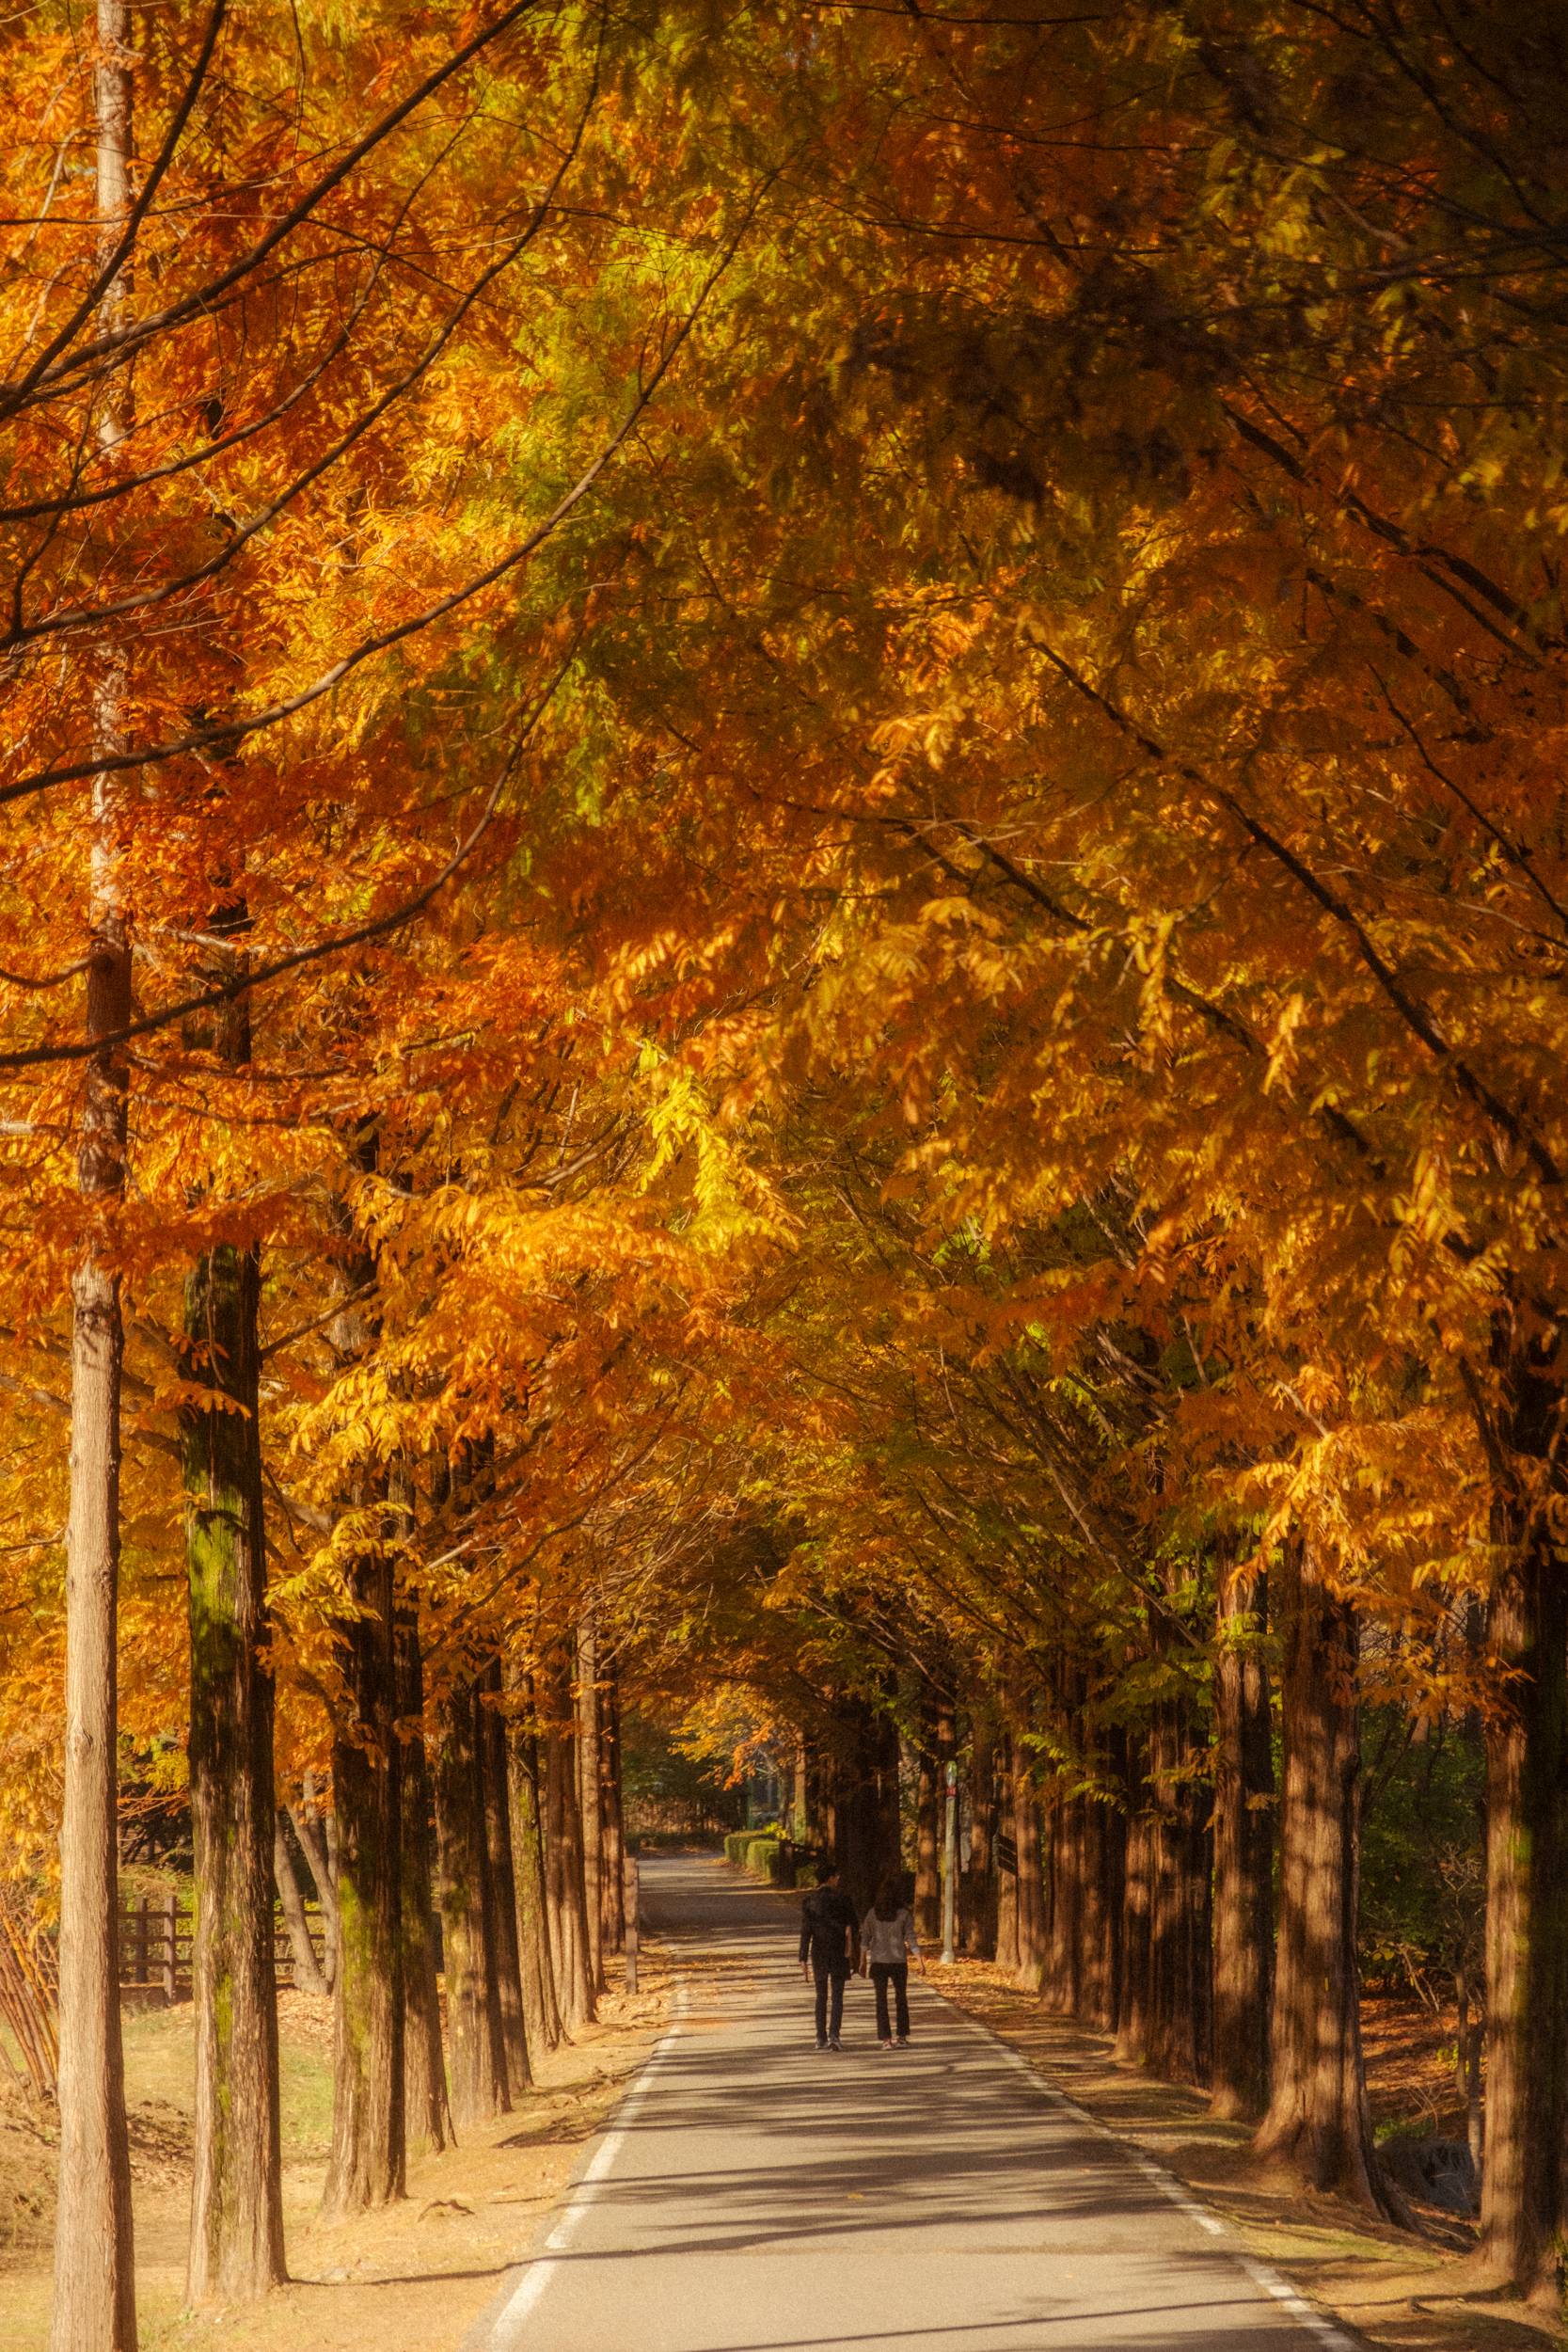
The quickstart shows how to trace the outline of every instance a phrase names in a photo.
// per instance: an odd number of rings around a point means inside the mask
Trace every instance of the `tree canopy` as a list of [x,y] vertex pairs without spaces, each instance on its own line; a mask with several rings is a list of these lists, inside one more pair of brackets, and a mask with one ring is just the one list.
[[[0,1810],[8,1867],[62,1922],[67,2040],[105,2006],[66,1957],[113,1907],[113,1858],[69,1831],[135,1788],[191,1790],[198,1886],[233,1842],[271,1911],[275,1808],[331,1789],[371,2074],[341,2058],[333,2195],[395,2194],[403,2122],[371,2079],[403,2043],[397,1841],[438,1830],[452,2023],[466,1758],[497,1724],[545,1851],[559,2004],[577,2002],[566,1740],[614,1742],[609,1688],[707,1753],[753,1739],[800,1762],[802,1820],[863,1860],[887,1839],[897,1755],[964,1759],[969,1932],[1158,2066],[1205,2083],[1312,2178],[1384,2208],[1354,2035],[1361,1717],[1450,1759],[1387,1842],[1431,1844],[1377,1932],[1418,1937],[1486,2023],[1461,2062],[1485,2120],[1484,2242],[1506,2278],[1549,2292],[1568,2200],[1568,1593],[1562,1571],[1568,884],[1564,804],[1562,24],[1524,5],[1108,0],[1094,10],[805,5],[330,8],[216,0],[201,19],[52,0],[9,28],[0,301],[5,696],[0,946],[6,1333],[0,1363]],[[133,2340],[122,2281],[65,2309],[73,2349]],[[214,2230],[214,2280],[277,2274]],[[249,1811],[202,1806],[245,1755]],[[68,1786],[94,1725],[100,1780]]]

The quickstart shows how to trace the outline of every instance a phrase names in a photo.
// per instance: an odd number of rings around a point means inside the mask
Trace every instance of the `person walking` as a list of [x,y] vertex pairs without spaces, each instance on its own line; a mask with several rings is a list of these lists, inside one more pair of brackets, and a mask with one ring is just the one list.
[[817,1886],[807,1893],[802,1904],[799,1956],[803,1976],[815,1978],[816,2050],[841,2049],[840,2036],[845,1983],[861,1960],[855,1908],[840,1887],[837,1865],[831,1861],[822,1867]]
[[889,1989],[891,1985],[895,2008],[897,2046],[907,2046],[910,2041],[910,2016],[908,1997],[908,1958],[912,1955],[924,1975],[926,1966],[914,1931],[911,1911],[903,1903],[900,1883],[892,1877],[883,1879],[861,1928],[861,1941],[868,1961],[876,1997],[878,2036],[882,2049],[891,2050],[895,2045],[889,2009]]

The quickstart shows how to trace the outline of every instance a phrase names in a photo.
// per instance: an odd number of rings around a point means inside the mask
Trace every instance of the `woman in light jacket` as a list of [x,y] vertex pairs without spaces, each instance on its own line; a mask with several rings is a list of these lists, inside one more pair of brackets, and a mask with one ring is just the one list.
[[893,1987],[895,2008],[897,2046],[907,2046],[911,2038],[908,1995],[908,1958],[912,1955],[924,1973],[925,1963],[915,1936],[911,1910],[902,1902],[899,1882],[891,1876],[880,1883],[872,1907],[866,1914],[861,1931],[862,1950],[868,1963],[876,1996],[878,2033],[882,2049],[891,2050],[895,2045],[889,2012],[889,1985]]

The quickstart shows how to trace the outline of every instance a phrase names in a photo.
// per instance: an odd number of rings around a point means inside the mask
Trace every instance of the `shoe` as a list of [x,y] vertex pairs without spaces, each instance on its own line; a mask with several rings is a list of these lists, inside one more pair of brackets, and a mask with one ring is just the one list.
[[907,2035],[898,2035],[895,2046],[902,2048],[910,2046],[911,2037]]
[[832,2051],[836,2052],[842,2049],[841,2040],[836,2036],[832,2036],[827,2046]]
[[816,2041],[816,2049],[819,2052],[827,2050],[830,2045],[826,2036],[818,2036]]
[[880,2041],[880,2047],[885,2052],[891,2052],[895,2045],[892,2038],[885,2038]]

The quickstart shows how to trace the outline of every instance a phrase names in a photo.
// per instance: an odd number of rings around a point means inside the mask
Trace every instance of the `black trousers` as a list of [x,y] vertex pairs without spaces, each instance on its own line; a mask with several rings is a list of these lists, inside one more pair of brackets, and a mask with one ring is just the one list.
[[908,1962],[891,1963],[872,1962],[870,1971],[875,1991],[879,2039],[885,2041],[892,2037],[889,2016],[889,1984],[893,1986],[895,2007],[897,2035],[908,2039],[910,2032],[910,2015],[908,1998]]
[[[818,2041],[840,2035],[846,1979],[846,1972],[814,1967],[816,2000],[816,2028]],[[831,1988],[831,2026],[829,2020]]]

